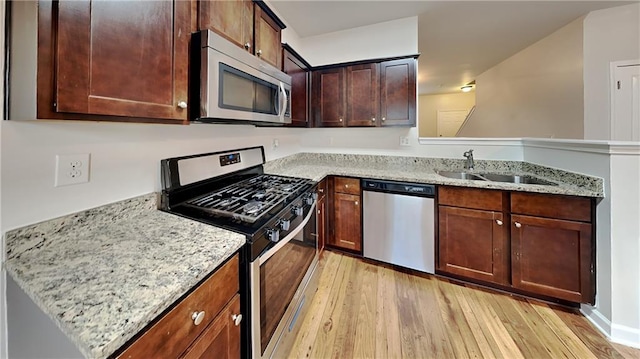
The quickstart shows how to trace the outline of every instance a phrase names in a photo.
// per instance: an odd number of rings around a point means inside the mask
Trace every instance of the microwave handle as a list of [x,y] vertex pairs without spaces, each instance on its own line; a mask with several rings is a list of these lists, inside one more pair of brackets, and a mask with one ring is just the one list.
[[280,82],[279,85],[280,96],[280,100],[281,106],[279,110],[278,116],[283,123],[284,121],[284,116],[286,112],[288,104],[288,100],[286,91],[282,82]]

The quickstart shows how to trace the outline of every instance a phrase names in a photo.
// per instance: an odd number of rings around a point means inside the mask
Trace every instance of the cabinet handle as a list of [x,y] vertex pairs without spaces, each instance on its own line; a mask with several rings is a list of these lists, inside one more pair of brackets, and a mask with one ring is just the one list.
[[345,184],[345,188],[349,188],[349,185],[347,184]]
[[322,189],[318,189],[318,190],[320,193],[324,193],[324,189],[320,188]]
[[244,44],[244,48],[247,50],[249,50],[251,48],[251,44],[248,42]]
[[343,119],[341,118],[340,117],[339,122],[343,122]]
[[518,222],[514,222],[514,223],[517,228],[521,228],[522,224]]
[[355,201],[355,202],[356,207],[359,203],[358,201]]
[[498,219],[496,219],[496,223],[500,226],[504,225],[503,224],[503,221],[502,221]]
[[262,52],[262,50],[258,50],[257,52],[256,50],[256,54],[259,58],[261,56]]
[[198,325],[201,324],[204,319],[205,315],[205,311],[196,312],[198,311],[194,312],[193,311],[192,317],[191,317],[194,322],[194,325]]
[[376,120],[374,116],[372,119],[372,122],[375,122]]
[[235,327],[236,326],[239,326],[243,318],[242,314],[233,314],[231,317],[234,322]]
[[182,101],[178,102],[177,106],[182,109],[186,109],[187,107],[187,103],[185,101]]
[[317,214],[320,214],[322,212],[319,210],[317,210]]
[[386,117],[382,117],[382,121],[386,121]]

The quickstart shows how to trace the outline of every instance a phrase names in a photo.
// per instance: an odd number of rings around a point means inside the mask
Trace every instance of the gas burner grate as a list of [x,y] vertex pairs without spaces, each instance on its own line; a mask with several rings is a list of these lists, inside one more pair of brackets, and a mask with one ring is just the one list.
[[223,188],[192,200],[185,203],[186,205],[218,216],[229,217],[245,222],[254,223],[273,208],[284,201],[289,197],[308,187],[311,181],[306,179],[268,175],[259,175]]

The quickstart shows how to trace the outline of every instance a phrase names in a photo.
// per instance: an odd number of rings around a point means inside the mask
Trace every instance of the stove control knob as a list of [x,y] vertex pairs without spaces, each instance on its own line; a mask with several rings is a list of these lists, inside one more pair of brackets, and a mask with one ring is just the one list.
[[305,203],[310,206],[313,205],[314,201],[317,200],[318,195],[316,194],[318,193],[310,193],[305,199]]
[[279,225],[280,229],[285,231],[289,230],[290,226],[290,220],[288,220],[282,219],[284,220],[280,220]]
[[297,216],[302,216],[303,214],[303,208],[300,206],[294,206],[292,209],[292,213]]
[[274,242],[278,242],[280,240],[279,235],[279,230],[277,229],[272,229],[270,228],[266,230],[267,237],[270,241]]

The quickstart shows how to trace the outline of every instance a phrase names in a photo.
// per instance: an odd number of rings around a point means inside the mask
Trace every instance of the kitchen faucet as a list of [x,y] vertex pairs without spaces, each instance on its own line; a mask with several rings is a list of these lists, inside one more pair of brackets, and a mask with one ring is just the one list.
[[466,158],[465,169],[472,171],[474,170],[474,164],[473,153],[473,149],[471,149],[463,153],[463,156]]

